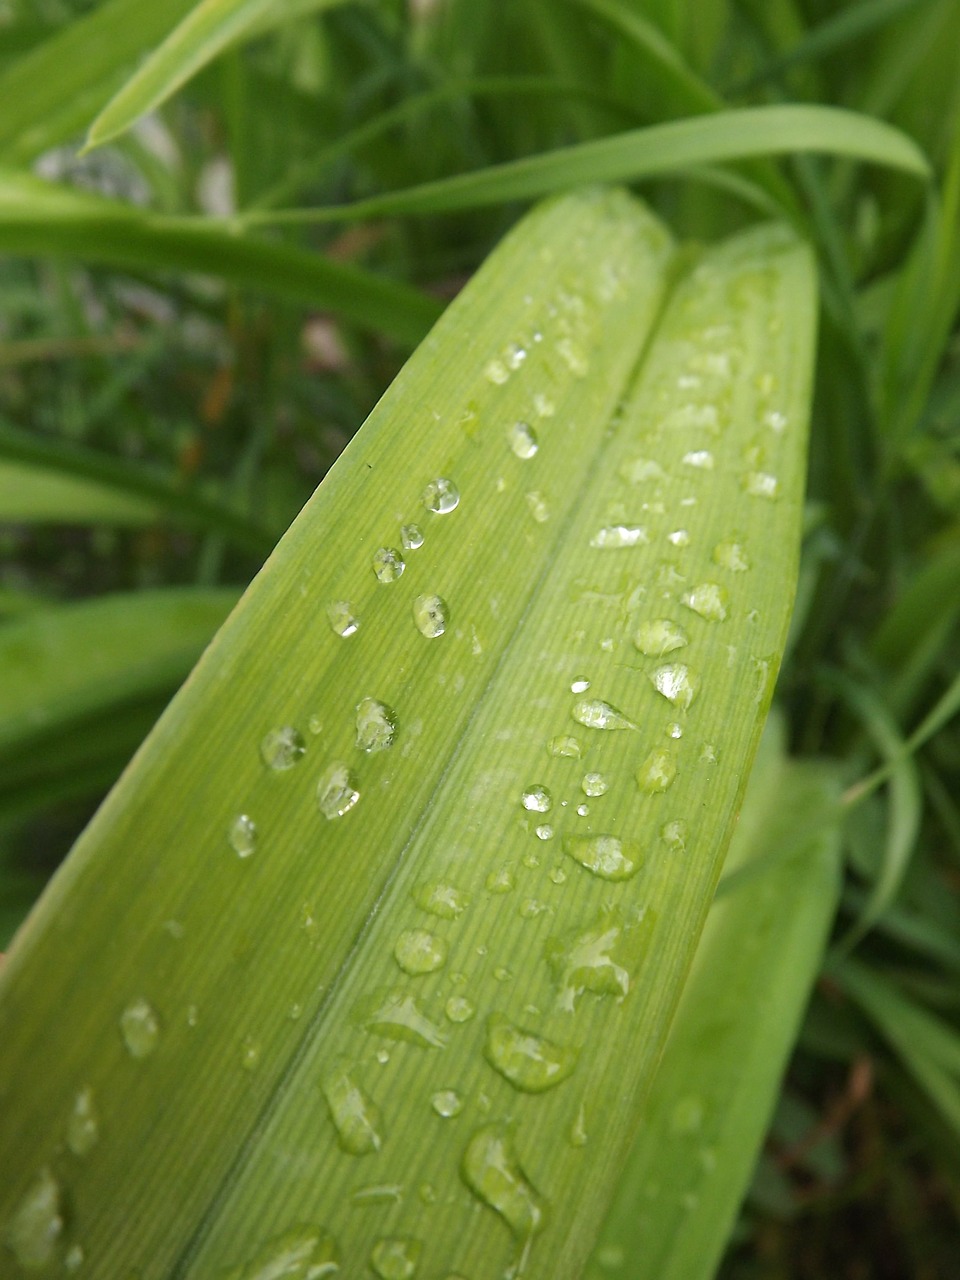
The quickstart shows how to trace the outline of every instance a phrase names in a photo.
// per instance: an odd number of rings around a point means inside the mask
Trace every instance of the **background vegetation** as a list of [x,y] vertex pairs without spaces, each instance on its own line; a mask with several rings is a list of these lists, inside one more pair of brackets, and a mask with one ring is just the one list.
[[[886,762],[886,784],[852,809],[844,831],[848,870],[833,955],[811,1005],[752,1192],[722,1274],[728,1277],[949,1277],[960,1254],[960,740],[951,721],[960,607],[960,217],[960,12],[954,0],[863,0],[859,3],[647,0],[467,0],[258,6],[273,17],[227,47],[157,111],[100,148],[79,154],[85,131],[136,62],[191,6],[169,3],[159,17],[136,1],[7,0],[0,13],[0,379],[0,926],[7,937],[251,575],[375,402],[418,337],[524,207],[488,168],[631,129],[735,107],[797,102],[849,107],[899,126],[930,158],[935,181],[810,156],[648,177],[641,191],[681,237],[714,240],[776,205],[814,242],[821,264],[823,307],[801,592],[780,694],[794,753],[832,757],[846,787]],[[559,187],[592,175],[572,151],[548,181]],[[482,173],[472,188],[405,189],[471,170]],[[349,219],[301,213],[367,200]],[[66,185],[74,197],[31,185],[31,173]],[[856,946],[856,963],[837,971],[836,956]],[[932,707],[937,717],[904,749]]]

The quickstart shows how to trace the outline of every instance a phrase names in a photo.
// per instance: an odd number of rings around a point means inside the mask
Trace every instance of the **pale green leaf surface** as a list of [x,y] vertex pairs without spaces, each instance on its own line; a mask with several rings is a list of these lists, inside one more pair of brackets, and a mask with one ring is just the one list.
[[86,146],[92,147],[111,140],[129,128],[137,119],[158,107],[196,73],[226,49],[244,39],[261,34],[274,25],[313,10],[332,7],[343,0],[235,0],[200,0],[106,106],[90,127]]
[[[712,906],[650,1095],[643,1106],[639,1133],[588,1269],[589,1280],[710,1280],[724,1249],[774,1107],[779,1085],[822,955],[837,904],[840,878],[839,826],[836,821],[796,849],[792,857]],[[763,857],[790,837],[811,809],[838,808],[837,771],[825,765],[789,762],[783,754],[782,725],[769,721],[725,865],[729,871]]]
[[[610,419],[661,305],[672,250],[663,231],[621,194],[570,197],[535,211],[469,285],[406,367],[281,544],[72,855],[12,953],[3,977],[1,1090],[9,1091],[38,1051],[59,1062],[18,1099],[5,1141],[21,1154],[0,1218],[12,1222],[45,1167],[71,1201],[71,1226],[55,1253],[82,1239],[88,1275],[213,1276],[229,1265],[247,1280],[294,1226],[333,1234],[346,1272],[357,1275],[381,1239],[417,1238],[424,1275],[452,1270],[485,1280],[512,1263],[552,1277],[578,1275],[626,1150],[624,1119],[650,1078],[709,900],[776,675],[796,568],[814,311],[812,259],[783,231],[764,229],[718,249],[676,286],[623,414]],[[563,1080],[540,1094],[516,1087],[483,1054],[505,1053],[493,1014],[552,1042]],[[100,1106],[102,1139],[87,1159],[58,1153],[76,1090],[89,1087]],[[378,548],[402,550],[401,528],[416,522],[424,535],[393,582],[374,577]],[[424,510],[424,487],[439,477],[455,480],[461,499],[446,515]],[[688,644],[658,657],[642,625],[681,624]],[[427,971],[414,976],[405,930],[429,931]],[[273,730],[306,751],[278,772]],[[543,1060],[520,1047],[521,1084],[536,1084]],[[385,986],[418,1003],[372,1015]],[[511,1142],[524,1172],[485,1168]],[[470,1179],[501,1207],[498,1218],[466,1185]],[[566,1141],[581,1115],[586,1145]]]
[[51,472],[49,468],[0,459],[0,522],[42,522],[73,523],[88,522],[121,525],[144,525],[157,518],[157,508],[151,503],[89,480]]

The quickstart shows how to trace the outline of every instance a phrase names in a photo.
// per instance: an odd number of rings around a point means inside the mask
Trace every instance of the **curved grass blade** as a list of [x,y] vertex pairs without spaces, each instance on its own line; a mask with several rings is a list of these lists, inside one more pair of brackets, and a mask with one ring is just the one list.
[[41,523],[103,523],[121,526],[149,524],[157,518],[157,507],[143,499],[124,494],[96,482],[55,473],[47,467],[1,460],[0,465],[0,522]]

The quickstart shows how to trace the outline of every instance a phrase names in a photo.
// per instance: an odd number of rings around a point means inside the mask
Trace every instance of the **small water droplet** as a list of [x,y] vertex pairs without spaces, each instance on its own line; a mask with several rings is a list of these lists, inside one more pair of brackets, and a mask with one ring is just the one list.
[[681,595],[681,603],[707,621],[722,621],[726,618],[728,595],[725,588],[716,583],[706,582],[695,586]]
[[604,549],[616,549],[633,547],[650,543],[647,530],[644,526],[634,525],[615,524],[602,527],[595,532],[590,540],[590,547]]
[[517,342],[510,342],[505,351],[505,362],[510,370],[515,371],[521,367],[527,357],[527,349]]
[[309,730],[312,735],[317,736],[323,731],[323,723],[321,717],[316,714],[309,716],[308,725]]
[[187,1025],[192,1028],[197,1027],[199,1020],[199,1010],[196,1004],[187,1005],[186,1018]]
[[684,529],[679,529],[669,533],[666,538],[671,544],[677,547],[685,547],[689,545],[690,541],[690,536],[688,531]]
[[402,545],[405,550],[413,550],[418,549],[423,545],[424,537],[422,530],[417,524],[412,523],[403,525],[401,529],[401,541]]
[[577,808],[576,813],[577,811],[578,816],[583,817],[589,816],[590,812],[590,807],[585,803],[581,803]]
[[641,623],[633,637],[634,646],[647,657],[661,657],[667,653],[686,646],[689,642],[687,634],[680,625],[667,618],[659,618]]
[[779,498],[780,486],[777,477],[771,473],[759,471],[749,471],[743,475],[741,482],[742,487],[748,495],[773,500]]
[[448,949],[446,941],[424,929],[409,929],[400,933],[394,948],[394,956],[399,967],[412,976],[433,972],[442,967],[446,960]]
[[413,603],[413,617],[416,625],[421,634],[427,638],[435,638],[443,635],[446,629],[448,620],[448,607],[445,602],[440,596],[433,594],[424,594],[416,597]]
[[357,1020],[368,1031],[386,1038],[415,1044],[421,1047],[444,1048],[447,1042],[445,1035],[422,1011],[413,995],[400,989],[390,988],[377,991],[360,1001],[356,1009]]
[[372,564],[375,575],[379,582],[386,584],[394,582],[400,578],[405,568],[405,562],[401,553],[394,548],[386,547],[381,547],[374,553]]
[[412,898],[421,909],[440,918],[450,920],[456,919],[465,910],[469,903],[469,895],[449,883],[437,882],[423,882],[412,891]]
[[422,492],[421,499],[422,504],[427,511],[433,514],[442,515],[453,512],[457,507],[460,501],[460,493],[455,483],[449,479],[440,477],[428,483]]
[[303,1006],[298,1002],[294,1002],[289,1007],[287,1013],[288,1019],[292,1021],[298,1021],[302,1015],[303,1011]]
[[498,1126],[485,1126],[474,1133],[465,1149],[460,1168],[462,1177],[470,1190],[503,1218],[519,1242],[526,1242],[544,1227],[546,1218],[546,1203],[523,1172],[507,1130]]
[[682,727],[679,723],[673,722],[667,725],[667,736],[673,739],[680,739],[683,735],[683,731]]
[[713,470],[715,463],[714,456],[712,452],[706,449],[701,449],[686,452],[682,458],[682,463],[693,468],[705,470]]
[[486,889],[491,893],[500,895],[511,891],[515,884],[514,877],[508,866],[502,866],[488,874],[485,883]]
[[666,474],[661,466],[654,460],[639,457],[622,464],[619,468],[618,473],[623,480],[632,485],[637,485],[651,481],[658,481],[666,479]]
[[578,677],[573,680],[570,685],[570,691],[574,693],[582,693],[587,691],[590,687],[590,681],[583,677]]
[[586,727],[602,730],[632,730],[638,727],[612,705],[600,699],[580,699],[575,703],[571,713],[574,720]]
[[641,790],[649,794],[665,792],[673,784],[678,772],[675,756],[670,750],[663,748],[655,748],[639,766],[637,773],[637,783]]
[[382,1118],[378,1108],[355,1081],[345,1060],[340,1060],[321,1079],[320,1086],[337,1132],[339,1145],[347,1153],[359,1156],[379,1151],[382,1145]]
[[370,1256],[370,1266],[382,1280],[410,1280],[416,1273],[422,1248],[421,1242],[413,1237],[384,1237],[375,1243]]
[[585,795],[589,797],[598,797],[604,795],[608,789],[608,783],[602,773],[596,772],[588,772],[583,777],[581,781],[581,788]]
[[578,1055],[575,1049],[564,1047],[534,1033],[517,1027],[500,1014],[493,1014],[488,1017],[484,1052],[489,1063],[514,1086],[526,1092],[538,1093],[554,1087],[570,1076],[575,1069]]
[[529,511],[535,522],[541,524],[546,522],[550,516],[549,504],[543,494],[538,490],[526,492],[525,498]]
[[588,1140],[588,1135],[586,1127],[586,1110],[585,1103],[581,1101],[569,1133],[569,1140],[571,1145],[578,1148],[585,1146]]
[[332,820],[344,815],[352,809],[358,802],[360,795],[354,775],[347,765],[334,760],[321,774],[317,784],[316,797],[318,807],[327,819]]
[[327,616],[331,629],[338,635],[344,638],[348,638],[354,635],[359,627],[359,622],[354,613],[352,605],[345,601],[336,601],[327,608]]
[[536,433],[528,423],[519,420],[509,429],[507,436],[510,447],[515,456],[522,460],[529,460],[537,454],[539,448],[538,439]]
[[509,376],[509,371],[504,363],[498,359],[491,359],[485,367],[484,373],[485,378],[494,385],[502,385],[507,382]]
[[64,1228],[61,1187],[49,1168],[43,1168],[35,1177],[18,1203],[5,1229],[4,1239],[20,1265],[27,1270],[40,1270],[52,1260]]
[[99,1141],[99,1119],[91,1087],[87,1087],[77,1092],[67,1125],[67,1146],[74,1155],[81,1157],[87,1154]]
[[735,539],[726,539],[717,543],[712,552],[712,560],[718,565],[734,572],[744,572],[750,568],[750,563],[742,544]]
[[120,1019],[120,1030],[125,1045],[132,1058],[143,1059],[151,1055],[157,1047],[160,1039],[160,1025],[156,1012],[146,1000],[141,998],[133,1001],[123,1010]]
[[651,681],[658,692],[676,706],[684,710],[689,709],[696,697],[699,689],[699,678],[683,663],[669,663],[658,667],[650,676]]
[[776,433],[780,434],[786,429],[788,422],[786,415],[779,411],[775,410],[771,410],[764,415],[763,424]]
[[525,810],[543,813],[548,812],[552,806],[552,797],[550,791],[540,784],[534,784],[525,789],[521,797],[521,804]]
[[699,763],[714,764],[718,763],[718,754],[717,749],[712,743],[704,742],[701,747],[699,758]]
[[70,1273],[77,1271],[83,1264],[85,1260],[85,1254],[83,1248],[79,1243],[74,1243],[66,1252],[64,1256],[64,1270]]
[[452,1118],[458,1115],[463,1109],[463,1100],[455,1090],[447,1089],[438,1091],[432,1095],[431,1102],[432,1107],[436,1114],[443,1118]]
[[621,1270],[626,1259],[625,1249],[620,1245],[607,1244],[598,1248],[595,1255],[597,1264],[602,1270],[612,1272]]
[[473,1003],[467,997],[460,995],[454,995],[449,997],[445,1004],[444,1011],[448,1020],[456,1024],[461,1024],[472,1020],[476,1014],[476,1009]]
[[608,834],[592,834],[588,835],[565,835],[562,841],[564,852],[580,865],[602,879],[615,882],[629,879],[638,872],[643,862],[642,850],[637,842]]
[[340,1270],[335,1243],[329,1235],[312,1227],[298,1226],[272,1238],[244,1265],[228,1272],[223,1280],[322,1280],[335,1276]]
[[291,726],[286,726],[269,731],[260,742],[260,754],[264,764],[270,769],[277,772],[287,771],[296,765],[306,752],[305,741],[297,729]]
[[559,885],[565,883],[567,878],[565,871],[560,867],[556,867],[550,871],[549,876],[550,880],[555,884]]
[[560,1008],[571,1013],[574,1009],[577,998],[587,992],[600,996],[611,995],[622,998],[628,994],[630,987],[630,976],[626,969],[615,961],[611,953],[622,937],[624,926],[619,911],[605,909],[590,928],[549,939],[545,948],[545,957],[559,989],[558,1002]]
[[356,706],[356,744],[359,749],[369,754],[385,750],[392,746],[397,726],[396,714],[389,706],[375,699],[367,697]]
[[252,1072],[257,1070],[260,1063],[262,1048],[261,1043],[249,1035],[244,1041],[241,1050],[241,1064],[244,1070]]
[[[385,1205],[393,1205],[402,1203],[403,1197],[403,1187],[398,1184],[381,1183],[364,1186],[353,1192],[350,1198],[351,1203],[359,1207],[377,1207]],[[295,1275],[289,1280],[300,1280],[300,1275]],[[308,1280],[311,1273],[307,1273],[306,1280]]]
[[704,1118],[704,1106],[702,1098],[692,1095],[687,1095],[677,1101],[672,1110],[670,1117],[670,1130],[676,1134],[691,1134],[696,1132],[701,1128]]
[[257,825],[249,815],[241,814],[234,821],[229,828],[228,841],[235,852],[242,858],[247,858],[255,852],[257,843]]
[[583,378],[587,376],[590,366],[588,357],[578,343],[571,336],[563,336],[556,342],[556,351],[573,375],[578,378]]
[[533,402],[534,408],[538,417],[546,419],[554,416],[556,412],[556,408],[554,403],[549,397],[542,393],[536,393],[533,397]]
[[557,735],[549,740],[547,747],[548,753],[555,757],[580,759],[582,753],[581,745],[575,737],[568,735]]
[[540,824],[535,829],[535,834],[538,839],[542,841],[547,841],[553,838],[554,834],[554,828],[549,824]]

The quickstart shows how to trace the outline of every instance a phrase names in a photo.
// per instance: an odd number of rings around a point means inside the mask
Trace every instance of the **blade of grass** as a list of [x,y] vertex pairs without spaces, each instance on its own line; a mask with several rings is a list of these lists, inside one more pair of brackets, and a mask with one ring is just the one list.
[[157,517],[157,508],[148,502],[90,481],[54,473],[50,468],[0,460],[0,523],[99,523],[136,526],[152,523]]

